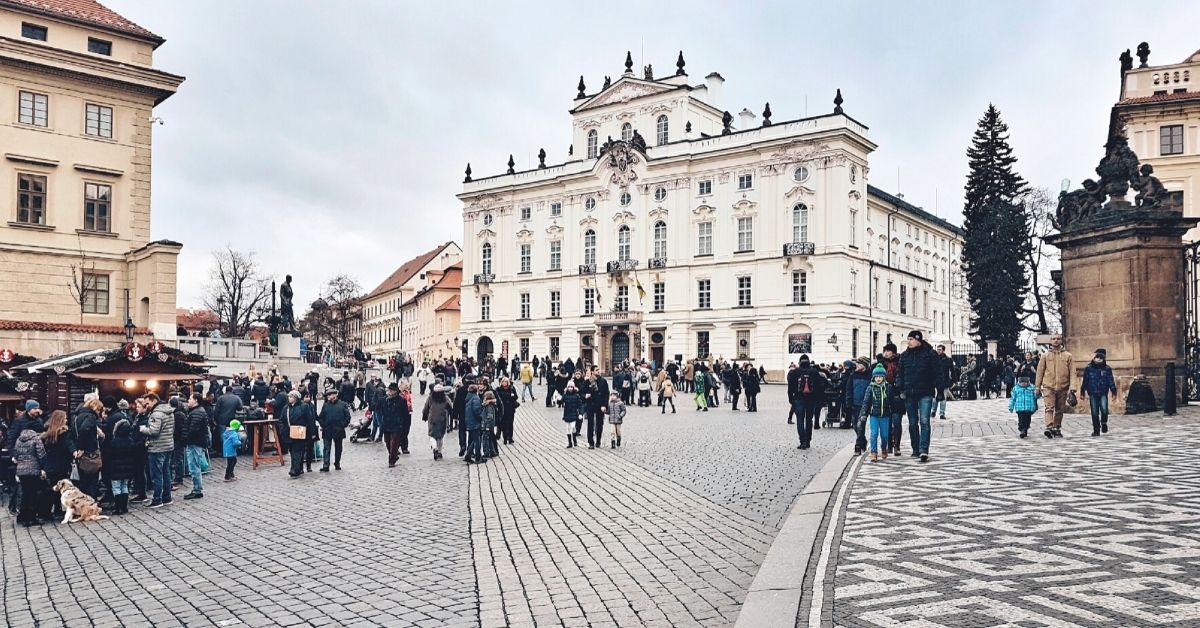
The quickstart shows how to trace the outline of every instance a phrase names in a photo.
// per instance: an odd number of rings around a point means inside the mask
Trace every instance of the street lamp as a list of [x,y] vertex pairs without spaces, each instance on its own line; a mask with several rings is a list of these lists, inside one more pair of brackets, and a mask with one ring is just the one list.
[[830,336],[827,342],[834,347],[834,351],[837,352],[838,350],[838,339],[836,333],[835,333]]
[[127,318],[127,320],[124,326],[126,341],[128,343],[132,343],[134,339],[134,333],[136,328],[131,318]]
[[225,304],[225,300],[224,296],[218,296],[217,302],[218,306],[216,327],[219,331],[222,327],[221,323],[221,319],[224,309]]

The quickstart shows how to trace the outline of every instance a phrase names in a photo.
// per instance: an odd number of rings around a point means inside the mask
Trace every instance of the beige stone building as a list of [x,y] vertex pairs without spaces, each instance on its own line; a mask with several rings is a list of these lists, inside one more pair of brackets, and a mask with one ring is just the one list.
[[0,345],[40,357],[84,348],[109,347],[124,339],[126,321],[131,319],[139,334],[173,338],[176,328],[176,260],[181,244],[167,240],[151,241],[151,153],[154,107],[175,93],[184,78],[153,68],[153,52],[165,40],[92,0],[0,0],[0,191],[0,279],[5,297],[0,304]]
[[[406,319],[404,306],[420,292],[430,286],[431,279],[443,276],[449,268],[462,264],[462,250],[455,242],[446,242],[407,261],[399,267],[363,299],[362,322],[362,333],[363,351],[378,357],[414,352],[418,346],[418,338],[431,337],[420,329],[436,329],[435,321],[411,317]],[[457,332],[457,321],[453,328]],[[441,306],[441,301],[433,307]]]
[[403,343],[416,363],[426,360],[450,357],[457,357],[460,353],[457,340],[460,317],[460,289],[462,278],[462,267],[460,263],[441,270],[430,270],[425,273],[425,285],[401,305]]
[[[1196,201],[1200,195],[1200,89],[1192,90],[1191,78],[1200,79],[1200,50],[1178,63],[1154,66],[1149,65],[1147,49],[1146,61],[1123,73],[1120,99],[1113,108],[1125,123],[1130,145],[1142,162],[1154,166],[1154,174],[1182,205],[1186,216],[1200,216],[1200,204]],[[1200,236],[1200,229],[1192,229],[1186,239],[1195,241]]]

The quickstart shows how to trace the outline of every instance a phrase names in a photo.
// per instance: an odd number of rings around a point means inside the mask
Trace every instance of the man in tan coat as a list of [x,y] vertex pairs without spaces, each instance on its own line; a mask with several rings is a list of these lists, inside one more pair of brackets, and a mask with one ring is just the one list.
[[1047,438],[1062,437],[1061,424],[1069,392],[1077,388],[1075,371],[1072,354],[1064,349],[1062,335],[1053,335],[1050,350],[1042,355],[1037,368],[1035,385],[1044,398],[1046,428],[1044,434]]

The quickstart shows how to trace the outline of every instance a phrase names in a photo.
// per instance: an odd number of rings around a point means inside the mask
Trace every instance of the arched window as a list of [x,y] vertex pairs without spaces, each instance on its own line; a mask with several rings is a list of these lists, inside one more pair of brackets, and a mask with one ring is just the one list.
[[596,235],[594,231],[590,229],[584,233],[584,264],[593,265],[596,263]]
[[668,143],[669,132],[668,134],[669,126],[667,115],[660,115],[657,119],[656,125],[657,135],[657,145],[664,145]]
[[592,128],[587,135],[587,158],[591,159],[598,157],[598,134],[596,130]]
[[798,203],[793,207],[792,218],[793,223],[792,242],[807,242],[809,237],[809,211],[806,205],[802,203]]
[[621,136],[622,140],[626,141],[630,141],[633,136],[633,129],[631,123],[627,122],[622,125],[621,130]]
[[663,259],[667,258],[667,228],[665,222],[659,221],[655,223],[653,234],[654,258]]
[[626,225],[622,225],[618,231],[618,261],[626,261],[630,259],[631,249],[631,229]]
[[484,243],[481,250],[481,270],[482,274],[492,274],[492,245],[489,243]]

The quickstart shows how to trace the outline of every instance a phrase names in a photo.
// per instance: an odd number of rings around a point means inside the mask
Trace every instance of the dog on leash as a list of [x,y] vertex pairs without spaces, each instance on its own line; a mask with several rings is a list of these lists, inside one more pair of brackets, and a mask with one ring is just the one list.
[[102,510],[96,500],[79,489],[68,479],[59,480],[52,489],[60,494],[60,501],[65,514],[62,524],[102,520],[110,518],[102,514]]

